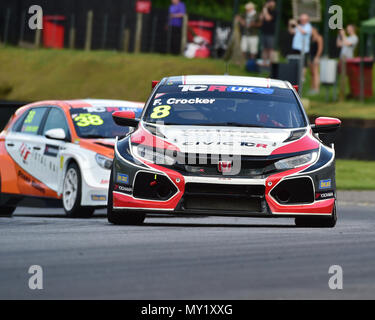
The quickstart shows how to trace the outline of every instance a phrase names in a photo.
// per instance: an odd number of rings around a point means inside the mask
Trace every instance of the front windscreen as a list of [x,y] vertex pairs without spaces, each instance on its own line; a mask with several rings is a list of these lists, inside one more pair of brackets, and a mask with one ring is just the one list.
[[126,107],[90,107],[86,108],[76,108],[69,110],[78,136],[82,138],[94,139],[99,138],[114,138],[118,136],[123,137],[129,132],[129,128],[116,125],[112,117],[112,113],[116,111],[135,111],[136,116],[140,116],[142,110],[141,109]]
[[143,120],[151,123],[162,122],[166,125],[193,125],[216,126],[240,126],[274,128],[298,128],[306,126],[305,117],[291,89],[250,87],[246,86],[190,85],[167,85],[160,88],[148,106],[144,116]]

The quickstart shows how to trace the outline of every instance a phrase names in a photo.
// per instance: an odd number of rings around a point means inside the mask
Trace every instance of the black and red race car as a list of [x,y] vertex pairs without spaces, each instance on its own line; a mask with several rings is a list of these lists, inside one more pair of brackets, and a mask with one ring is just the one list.
[[254,217],[284,217],[295,218],[296,226],[315,227],[334,227],[337,219],[336,210],[335,155],[331,134],[340,127],[340,120],[331,118],[317,118],[314,125],[310,124],[296,90],[289,82],[260,78],[222,76],[181,76],[165,78],[156,85],[144,109],[140,119],[136,119],[133,112],[115,112],[113,116],[116,124],[135,127],[134,132],[116,142],[113,168],[111,174],[108,201],[108,221],[114,224],[142,224],[147,213],[169,213],[175,215],[191,214]]

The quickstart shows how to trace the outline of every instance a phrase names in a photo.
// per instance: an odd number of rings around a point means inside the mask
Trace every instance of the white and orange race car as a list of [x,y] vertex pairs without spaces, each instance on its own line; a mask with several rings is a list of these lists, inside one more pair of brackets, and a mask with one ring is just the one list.
[[112,119],[112,112],[117,111],[132,111],[140,115],[145,104],[137,102],[110,100],[75,100],[73,101],[46,101],[30,104],[18,109],[0,135],[0,216],[11,216],[17,206],[63,205],[66,214],[71,217],[90,217],[96,208],[105,207],[107,203],[108,186],[114,153],[114,139],[118,136],[124,136],[128,133],[129,129],[117,126]]

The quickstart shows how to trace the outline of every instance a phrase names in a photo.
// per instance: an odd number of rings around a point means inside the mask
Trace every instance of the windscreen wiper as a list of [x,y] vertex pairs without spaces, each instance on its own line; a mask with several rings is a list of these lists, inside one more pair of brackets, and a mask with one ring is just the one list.
[[225,122],[221,123],[215,123],[203,124],[201,125],[210,126],[224,126],[237,127],[241,127],[258,128],[266,128],[263,126],[259,125],[245,124],[234,122]]

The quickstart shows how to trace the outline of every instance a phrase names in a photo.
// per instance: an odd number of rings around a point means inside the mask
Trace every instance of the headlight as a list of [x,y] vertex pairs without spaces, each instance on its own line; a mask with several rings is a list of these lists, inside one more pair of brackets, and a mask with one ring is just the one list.
[[102,155],[98,154],[96,154],[96,161],[101,168],[110,170],[112,167],[113,160]]
[[304,165],[315,162],[317,158],[318,154],[318,152],[312,152],[310,153],[298,156],[288,158],[278,161],[274,164],[277,170],[281,170],[292,169]]
[[133,153],[138,157],[145,159],[145,160],[156,164],[173,166],[176,162],[176,160],[172,157],[166,155],[165,153],[154,150],[153,148],[140,145],[133,147]]

